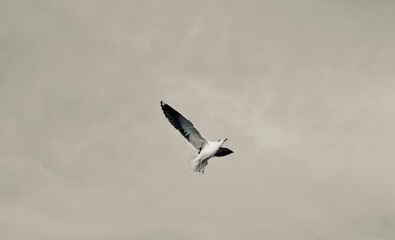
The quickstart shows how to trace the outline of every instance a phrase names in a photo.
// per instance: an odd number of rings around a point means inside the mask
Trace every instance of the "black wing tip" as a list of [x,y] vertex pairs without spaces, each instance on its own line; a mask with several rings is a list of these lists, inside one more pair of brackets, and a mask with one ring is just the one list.
[[223,157],[228,155],[235,152],[233,152],[233,151],[229,149],[224,147],[220,147],[220,148],[215,155],[217,157]]

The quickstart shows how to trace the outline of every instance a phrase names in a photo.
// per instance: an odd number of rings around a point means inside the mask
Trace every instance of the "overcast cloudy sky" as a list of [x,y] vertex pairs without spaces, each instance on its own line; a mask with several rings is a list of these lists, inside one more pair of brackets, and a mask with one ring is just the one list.
[[[179,1],[0,1],[0,238],[6,240],[30,239],[35,240],[169,239],[340,240],[376,240],[395,239],[395,81],[395,2],[389,1]],[[228,138],[226,144],[235,154],[211,160],[204,175],[191,172],[186,161],[194,152],[165,118],[160,108],[159,101],[164,100],[191,120],[208,139]]]

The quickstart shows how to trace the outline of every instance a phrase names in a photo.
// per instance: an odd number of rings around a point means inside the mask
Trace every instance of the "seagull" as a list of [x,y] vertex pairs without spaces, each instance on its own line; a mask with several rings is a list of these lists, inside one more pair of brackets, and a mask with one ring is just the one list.
[[233,151],[229,149],[222,146],[227,139],[227,138],[218,140],[213,142],[207,140],[197,129],[191,122],[170,106],[161,100],[160,104],[165,116],[174,127],[185,137],[188,142],[196,151],[196,155],[190,161],[190,166],[193,171],[196,172],[204,173],[205,168],[208,164],[208,160],[213,157],[222,157],[233,153]]

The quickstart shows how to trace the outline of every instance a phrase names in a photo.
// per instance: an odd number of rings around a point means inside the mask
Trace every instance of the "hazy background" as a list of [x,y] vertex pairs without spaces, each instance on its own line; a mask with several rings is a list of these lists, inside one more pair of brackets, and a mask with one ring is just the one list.
[[[0,236],[1,240],[132,239],[191,239],[350,240],[395,239],[395,81],[395,2],[389,1],[179,1],[0,1]],[[212,159],[204,175],[193,173],[187,165],[188,157],[194,153],[163,116],[159,103],[163,99],[191,120],[208,139],[230,138],[225,145],[236,152],[225,158]]]

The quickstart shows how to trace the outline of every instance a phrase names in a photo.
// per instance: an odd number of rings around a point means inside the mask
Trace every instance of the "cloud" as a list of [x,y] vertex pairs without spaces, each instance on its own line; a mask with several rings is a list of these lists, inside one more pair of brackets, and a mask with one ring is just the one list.
[[[393,151],[392,143],[394,115],[393,82],[393,7],[393,3],[293,2],[214,2],[190,3],[177,1],[163,2],[158,1],[125,3],[85,2],[80,4],[43,2],[3,4],[0,19],[1,48],[0,114],[0,143],[2,147],[0,155],[0,237],[7,239],[105,239],[112,238],[175,239],[179,238],[232,239],[390,239],[394,237]],[[185,115],[210,139],[229,137],[227,144],[235,153],[225,158],[213,159],[203,177],[188,170],[187,159],[193,152],[164,118],[159,105],[160,100],[164,100]]]

